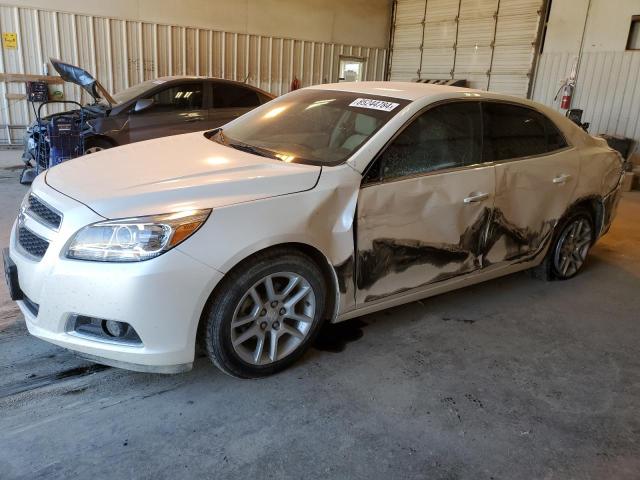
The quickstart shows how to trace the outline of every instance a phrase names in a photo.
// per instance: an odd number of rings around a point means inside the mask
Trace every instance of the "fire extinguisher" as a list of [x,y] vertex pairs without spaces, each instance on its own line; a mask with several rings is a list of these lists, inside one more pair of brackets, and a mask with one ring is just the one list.
[[573,87],[570,83],[566,83],[562,88],[562,92],[561,103],[560,102],[561,109],[565,109],[566,110],[570,108],[571,103],[571,99],[573,91]]
[[560,108],[566,110],[570,109],[572,97],[575,86],[574,81],[570,78],[564,81],[554,99],[555,102],[560,94],[562,94],[560,104]]

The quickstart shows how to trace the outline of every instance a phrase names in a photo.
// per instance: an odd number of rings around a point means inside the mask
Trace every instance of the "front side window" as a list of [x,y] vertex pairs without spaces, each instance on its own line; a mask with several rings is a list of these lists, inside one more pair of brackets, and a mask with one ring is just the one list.
[[255,107],[261,104],[260,99],[256,91],[237,85],[222,83],[213,83],[213,108],[248,108]]
[[345,161],[386,123],[410,102],[402,99],[357,93],[327,90],[302,89],[278,98],[253,110],[210,135],[211,140],[230,147],[290,162],[318,165],[337,165]]
[[[484,119],[483,162],[498,161],[538,155],[567,146],[562,136],[552,124],[545,128],[545,124],[550,121],[537,111],[525,107],[495,102],[485,102],[483,106]],[[547,140],[547,129],[553,129],[549,134],[549,144]]]
[[202,83],[194,83],[188,84],[173,86],[160,91],[152,96],[153,101],[153,105],[150,110],[156,112],[194,110],[202,109]]
[[374,175],[381,175],[383,179],[393,179],[471,165],[480,163],[481,141],[480,104],[476,102],[457,102],[437,106],[423,113],[398,135],[377,160],[377,164],[372,167],[379,170]]

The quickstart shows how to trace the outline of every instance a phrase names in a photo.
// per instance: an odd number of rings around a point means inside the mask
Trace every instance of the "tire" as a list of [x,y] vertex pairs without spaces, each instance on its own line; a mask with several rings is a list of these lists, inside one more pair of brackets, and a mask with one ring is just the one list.
[[565,217],[556,227],[549,250],[541,264],[531,270],[532,275],[536,278],[548,281],[569,279],[577,275],[584,265],[589,250],[595,240],[595,231],[593,218],[590,212],[584,208],[576,208]]
[[84,150],[86,155],[107,149],[114,147],[111,143],[104,139],[100,138],[95,138],[91,137],[85,141]]
[[[214,292],[203,317],[204,327],[201,338],[212,362],[225,373],[240,378],[259,378],[274,374],[288,367],[303,355],[315,339],[324,318],[327,288],[321,269],[306,255],[283,249],[274,249],[251,258],[230,272]],[[271,294],[268,289],[271,283]]]

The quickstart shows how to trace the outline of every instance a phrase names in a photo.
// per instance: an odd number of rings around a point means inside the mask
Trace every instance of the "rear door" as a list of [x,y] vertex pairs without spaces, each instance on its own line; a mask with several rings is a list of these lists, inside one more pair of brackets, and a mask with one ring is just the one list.
[[481,164],[481,108],[477,101],[460,101],[432,107],[418,116],[392,141],[375,161],[365,176],[358,200],[357,223],[357,250],[356,303],[361,305],[476,271],[483,267],[484,241],[493,204],[494,178],[493,166]]
[[254,89],[241,85],[228,82],[219,81],[210,83],[212,102],[209,112],[209,118],[207,124],[207,128],[216,128],[225,124],[231,121],[265,102],[267,99]]
[[132,110],[129,115],[129,135],[132,142],[154,138],[191,132],[206,129],[206,122],[208,118],[208,111],[202,81],[193,81],[170,85],[146,97],[153,99],[153,106],[138,112]]
[[487,162],[494,162],[496,177],[495,206],[488,239],[487,264],[509,264],[535,254],[546,245],[559,218],[564,214],[572,199],[579,173],[579,159],[577,155],[567,154],[570,148],[562,134],[550,120],[538,111],[523,106],[499,102],[484,102],[483,107],[484,138],[483,143],[483,159]]

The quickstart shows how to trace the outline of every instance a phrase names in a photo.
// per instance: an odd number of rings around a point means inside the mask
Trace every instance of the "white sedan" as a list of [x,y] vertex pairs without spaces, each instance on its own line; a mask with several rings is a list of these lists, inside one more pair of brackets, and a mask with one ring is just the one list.
[[266,376],[287,367],[307,350],[323,323],[340,321],[526,269],[550,280],[571,278],[581,269],[591,245],[608,230],[616,209],[622,172],[622,159],[601,140],[593,138],[558,113],[528,101],[487,92],[415,83],[364,82],[315,86],[284,95],[214,131],[182,135],[133,144],[67,162],[39,176],[24,201],[5,254],[5,274],[31,334],[74,351],[97,362],[135,370],[170,373],[191,369],[197,341],[205,346],[212,361],[226,373],[244,378]]

